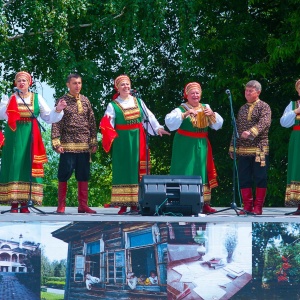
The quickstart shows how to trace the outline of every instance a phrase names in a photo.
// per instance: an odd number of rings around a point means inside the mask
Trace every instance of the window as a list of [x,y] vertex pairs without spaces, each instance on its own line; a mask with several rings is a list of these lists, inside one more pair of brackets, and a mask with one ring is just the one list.
[[148,228],[148,229],[140,231],[132,232],[128,233],[128,237],[129,247],[131,248],[148,245],[152,245],[154,243],[153,241],[153,237],[151,228]]
[[103,278],[103,273],[101,276],[100,271],[100,256],[101,254],[104,250],[104,244],[103,239],[102,239],[91,242],[85,244],[85,272],[90,274],[91,275],[96,277]]
[[[153,226],[139,230],[139,231],[127,232],[125,236],[125,246],[127,253],[127,269],[135,273],[138,278],[145,278],[149,277],[151,271],[155,271],[158,276],[158,284],[153,286],[147,286],[147,291],[165,291],[166,279],[167,251],[167,243],[160,243],[160,234],[159,229],[156,224]],[[137,289],[143,289],[146,287],[143,285],[137,285]]]
[[80,282],[84,281],[84,275],[85,257],[82,255],[76,255],[75,258],[75,264],[74,277],[74,281],[76,282]]
[[117,251],[115,252],[107,252],[107,257],[106,255],[107,261],[107,282],[113,284],[120,283],[120,284],[125,282],[125,277],[126,279],[125,272],[125,260],[124,251]]
[[87,243],[86,246],[86,254],[88,255],[93,254],[100,253],[100,241],[94,241],[96,242]]

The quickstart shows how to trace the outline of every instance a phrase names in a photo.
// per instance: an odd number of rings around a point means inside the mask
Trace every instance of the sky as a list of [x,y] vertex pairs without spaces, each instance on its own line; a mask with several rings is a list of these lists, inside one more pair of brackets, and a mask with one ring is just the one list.
[[15,222],[0,222],[0,238],[5,240],[18,242],[21,233],[23,237],[23,242],[28,241],[38,243],[40,243],[45,255],[51,262],[55,260],[67,259],[67,254],[68,244],[60,240],[52,237],[51,231],[52,232],[62,227],[66,226],[70,222]]
[[58,239],[53,237],[51,233],[56,230],[69,224],[71,222],[45,222],[41,223],[41,233],[42,231],[41,243],[43,247],[44,255],[51,261],[57,260],[59,261],[62,259],[67,259],[67,256],[68,244]]
[[43,83],[36,83],[36,88],[37,86],[36,92],[43,96],[43,97],[46,101],[50,108],[53,108],[54,106],[55,100],[53,96],[55,91],[54,90],[54,89],[50,87],[47,83],[41,82]]

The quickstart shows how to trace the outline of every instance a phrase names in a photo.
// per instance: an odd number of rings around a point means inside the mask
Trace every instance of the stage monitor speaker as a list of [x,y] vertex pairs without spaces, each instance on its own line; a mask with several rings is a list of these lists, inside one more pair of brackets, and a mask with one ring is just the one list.
[[201,176],[162,175],[144,175],[140,183],[138,199],[141,213],[143,215],[163,215],[167,213],[169,215],[176,215],[180,214],[186,216],[197,215],[202,212],[203,204],[203,189]]

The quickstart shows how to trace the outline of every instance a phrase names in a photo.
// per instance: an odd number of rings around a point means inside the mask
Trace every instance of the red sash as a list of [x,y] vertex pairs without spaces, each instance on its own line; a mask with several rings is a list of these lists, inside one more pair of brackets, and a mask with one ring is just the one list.
[[4,144],[5,138],[3,133],[4,132],[0,131],[0,149]]
[[[120,130],[126,130],[139,129],[139,143],[140,141],[139,150],[139,180],[141,180],[142,176],[147,174],[146,165],[147,167],[146,160],[146,150],[145,152],[146,146],[146,136],[142,123],[137,123],[135,124],[119,124],[115,126],[115,129]],[[150,167],[150,151],[148,154],[148,164]]]
[[205,138],[207,141],[207,168],[208,178],[208,182],[210,189],[218,186],[217,178],[217,174],[214,162],[213,160],[212,149],[210,142],[208,138],[208,133],[206,132],[192,132],[180,129],[178,129],[177,132],[182,135],[194,138]]
[[114,128],[111,125],[109,117],[106,115],[101,119],[99,126],[100,131],[101,129],[102,139],[102,146],[106,153],[107,153],[110,151],[112,144],[114,140],[118,135]]
[[20,115],[18,107],[17,100],[15,94],[14,94],[10,97],[9,102],[7,108],[6,113],[8,117],[8,125],[12,131],[15,131],[16,129],[16,123],[19,119],[20,121]]
[[48,162],[46,152],[37,120],[35,117],[33,120],[32,118],[32,124],[33,136],[34,138],[32,144],[32,177],[44,177],[44,171],[43,164]]
[[297,131],[300,130],[300,125],[295,125],[294,127],[293,125],[293,130]]

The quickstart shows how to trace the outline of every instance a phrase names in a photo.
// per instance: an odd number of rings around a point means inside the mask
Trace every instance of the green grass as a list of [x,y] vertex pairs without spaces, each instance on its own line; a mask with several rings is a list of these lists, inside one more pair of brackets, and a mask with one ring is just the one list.
[[55,294],[46,292],[41,292],[41,300],[64,300],[64,296],[62,295]]

